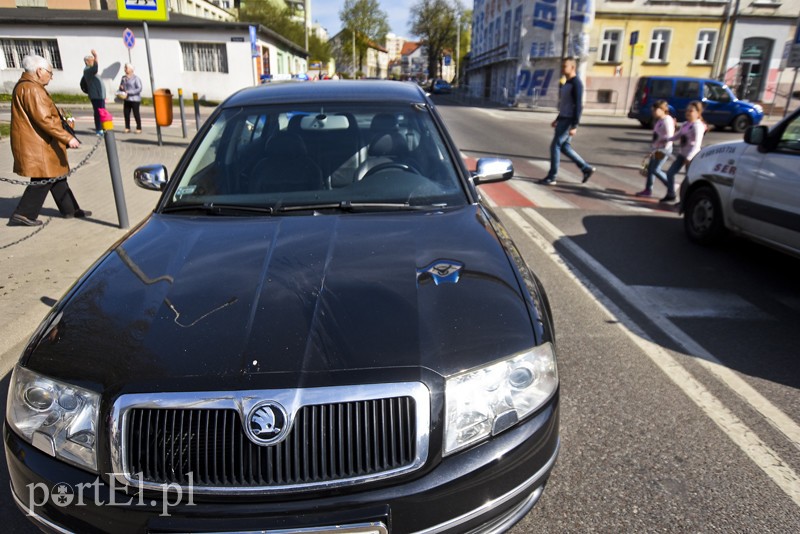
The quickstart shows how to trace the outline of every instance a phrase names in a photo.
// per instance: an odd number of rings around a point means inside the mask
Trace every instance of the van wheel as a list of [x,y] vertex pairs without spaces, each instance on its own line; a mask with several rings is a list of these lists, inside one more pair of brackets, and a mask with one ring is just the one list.
[[640,124],[642,128],[650,129],[652,127],[651,124],[652,124],[651,121],[643,120],[639,120]]
[[733,131],[740,133],[744,132],[751,124],[751,119],[746,115],[742,114],[735,117],[731,124]]
[[725,232],[723,221],[723,215],[717,195],[711,187],[703,186],[691,191],[686,199],[684,213],[684,229],[689,239],[696,243],[707,245],[720,241]]

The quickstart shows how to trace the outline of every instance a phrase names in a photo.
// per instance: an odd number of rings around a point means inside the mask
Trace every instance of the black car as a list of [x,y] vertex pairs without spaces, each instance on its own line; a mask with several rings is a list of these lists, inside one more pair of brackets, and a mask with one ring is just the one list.
[[181,159],[170,181],[162,165],[145,166],[134,173],[138,185],[163,191],[155,211],[97,261],[53,308],[27,345],[10,381],[4,438],[13,495],[20,509],[42,528],[60,531],[381,533],[502,532],[524,516],[539,498],[559,452],[559,388],[551,314],[544,292],[497,218],[481,203],[476,184],[509,179],[514,172],[508,160],[480,159],[475,173],[468,172],[435,107],[420,88],[410,82],[291,83],[240,90],[218,107]]

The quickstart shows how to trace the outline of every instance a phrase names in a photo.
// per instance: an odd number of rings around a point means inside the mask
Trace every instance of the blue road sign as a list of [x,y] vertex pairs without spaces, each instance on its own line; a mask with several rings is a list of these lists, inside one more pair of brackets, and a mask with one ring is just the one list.
[[133,48],[135,44],[135,37],[132,31],[126,28],[123,33],[123,39],[125,46],[129,49]]
[[249,28],[251,47],[251,55],[254,59],[260,57],[257,44],[257,27],[253,25],[250,25]]
[[630,39],[629,44],[632,46],[637,44],[638,43],[639,31],[632,31],[630,35]]
[[445,66],[449,66],[451,63],[452,58],[451,55],[445,55],[444,58],[444,64]]

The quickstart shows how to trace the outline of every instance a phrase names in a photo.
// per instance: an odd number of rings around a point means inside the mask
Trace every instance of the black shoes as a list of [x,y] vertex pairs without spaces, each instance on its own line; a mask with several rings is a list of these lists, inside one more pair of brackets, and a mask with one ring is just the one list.
[[89,217],[92,213],[91,211],[79,209],[74,212],[74,214],[66,214],[65,213],[64,218],[70,219],[68,218],[84,218]]
[[664,203],[668,203],[675,202],[678,198],[674,195],[668,195],[664,197],[658,202]]
[[549,186],[554,185],[558,182],[557,181],[555,177],[546,177],[538,181],[542,185],[547,185]]
[[590,178],[596,170],[596,168],[592,167],[588,167],[582,171],[583,175],[582,183],[586,183]]
[[35,226],[40,226],[44,223],[40,220],[36,219],[31,219],[20,214],[13,214],[10,219],[10,223],[14,225]]

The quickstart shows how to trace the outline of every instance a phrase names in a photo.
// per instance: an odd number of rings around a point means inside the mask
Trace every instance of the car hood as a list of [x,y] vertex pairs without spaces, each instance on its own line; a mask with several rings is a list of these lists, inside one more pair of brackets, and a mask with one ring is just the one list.
[[[111,250],[58,305],[44,325],[26,365],[51,376],[105,388],[134,383],[158,383],[160,388],[176,387],[175,379],[195,377],[196,387],[210,388],[247,379],[250,387],[277,383],[297,384],[298,374],[324,378],[356,370],[380,370],[388,367],[425,368],[446,376],[523,350],[535,344],[531,318],[515,274],[498,237],[478,206],[468,206],[451,211],[271,217],[193,217],[153,214],[142,226]],[[383,373],[375,373],[376,382],[392,380]]]

